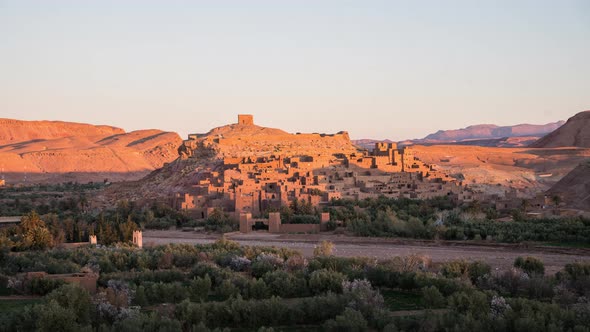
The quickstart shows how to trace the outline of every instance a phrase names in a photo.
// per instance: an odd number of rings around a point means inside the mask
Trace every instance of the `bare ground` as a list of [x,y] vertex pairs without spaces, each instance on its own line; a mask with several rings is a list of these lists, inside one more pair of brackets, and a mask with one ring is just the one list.
[[[332,241],[335,245],[334,255],[348,257],[360,256],[381,259],[418,254],[429,256],[434,263],[438,263],[452,260],[463,259],[471,261],[478,260],[486,262],[496,269],[503,270],[510,268],[517,256],[534,256],[544,261],[547,274],[553,274],[562,269],[565,264],[580,261],[590,262],[590,249],[566,248],[557,248],[531,245],[527,246],[489,243],[483,242],[433,241],[402,239],[365,238],[328,234],[295,235],[291,234],[271,234],[264,232],[256,232],[248,234],[236,233],[226,234],[227,238],[238,242],[243,245],[285,247],[298,250],[305,256],[312,256],[315,245],[322,240]],[[216,234],[208,234],[178,231],[144,231],[143,240],[146,246],[174,243],[204,244],[213,242],[220,237]]]

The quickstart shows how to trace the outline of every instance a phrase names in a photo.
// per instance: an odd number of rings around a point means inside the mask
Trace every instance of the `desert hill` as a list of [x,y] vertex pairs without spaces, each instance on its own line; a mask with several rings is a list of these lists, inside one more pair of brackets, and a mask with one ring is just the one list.
[[235,158],[244,157],[260,157],[272,155],[282,155],[299,156],[303,155],[314,156],[329,156],[336,153],[353,153],[358,150],[351,141],[347,132],[341,132],[334,134],[291,134],[279,129],[256,126],[253,122],[246,124],[232,124],[215,128],[203,135],[190,135],[188,140],[185,140],[179,149],[180,155],[191,156],[202,151],[203,148],[213,150],[215,155],[219,158],[231,157]]
[[578,164],[590,158],[590,149],[574,148],[533,149],[529,148],[503,148],[472,146],[448,145],[439,145],[425,146],[415,145],[413,148],[417,157],[424,162],[437,165],[437,167],[449,173],[465,179],[464,183],[479,187],[486,191],[495,191],[494,187],[501,192],[509,187],[525,190],[529,190],[531,194],[535,191],[545,191],[567,174]]
[[126,133],[123,129],[110,126],[85,124],[59,121],[25,121],[0,118],[0,143],[5,144],[12,142],[23,142],[38,139],[54,139],[75,136],[105,136]]
[[550,189],[547,193],[551,195],[560,195],[567,206],[588,211],[590,211],[590,161],[582,163],[564,177]]
[[541,148],[564,147],[579,147],[590,148],[590,110],[588,111],[581,112],[572,117],[561,127],[530,145],[530,147]]
[[112,181],[131,180],[138,179],[177,157],[177,147],[182,142],[178,134],[156,130],[140,130],[127,133],[122,129],[116,127],[52,121],[25,121],[0,119],[0,168],[8,183],[23,183],[25,179],[29,182],[53,182],[76,181],[81,182],[102,181],[106,178]]

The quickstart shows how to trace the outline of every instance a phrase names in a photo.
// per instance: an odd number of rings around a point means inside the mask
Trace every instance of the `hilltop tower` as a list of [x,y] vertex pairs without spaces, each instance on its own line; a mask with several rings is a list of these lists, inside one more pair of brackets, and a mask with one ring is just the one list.
[[254,115],[248,114],[239,114],[238,117],[238,124],[243,125],[254,125],[253,116]]

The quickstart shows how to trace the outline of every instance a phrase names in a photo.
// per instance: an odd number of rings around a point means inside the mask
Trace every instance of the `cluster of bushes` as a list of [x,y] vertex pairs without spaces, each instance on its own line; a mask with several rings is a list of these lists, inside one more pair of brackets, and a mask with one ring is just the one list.
[[0,216],[5,216],[24,215],[35,209],[39,214],[60,213],[79,213],[88,207],[89,203],[87,196],[91,193],[104,187],[105,183],[92,183],[84,184],[69,182],[55,185],[47,184],[39,184],[31,186],[9,187],[4,187],[0,188]]
[[[26,292],[46,295],[41,303],[18,312],[0,314],[1,330],[58,330],[63,331],[98,330],[135,331],[139,329],[152,330],[197,330],[245,328],[257,329],[266,326],[310,326],[329,331],[399,330],[410,331],[439,330],[527,331],[533,328],[540,330],[582,330],[589,323],[590,309],[587,299],[590,294],[590,264],[578,263],[569,264],[555,276],[545,276],[543,262],[530,256],[515,259],[513,270],[495,271],[483,262],[452,261],[433,267],[427,257],[413,255],[380,261],[370,258],[347,258],[330,256],[327,243],[318,246],[317,256],[307,259],[297,252],[282,248],[242,246],[234,242],[222,239],[212,244],[202,245],[167,245],[140,250],[128,247],[79,248],[68,250],[60,249],[6,254],[0,263],[0,286],[9,289],[11,280],[28,271],[43,271],[55,273],[75,272],[87,267],[100,271],[99,294],[92,296],[72,285],[40,283]],[[419,296],[423,309],[445,309],[411,317],[391,315],[379,290],[410,292]]]
[[580,217],[566,217],[568,218],[550,219],[533,219],[521,221],[496,222],[492,220],[476,221],[463,220],[459,218],[454,218],[449,220],[440,234],[442,238],[450,240],[479,239],[483,239],[490,238],[497,242],[516,243],[528,241],[553,242],[582,243],[590,243],[590,220]]
[[71,218],[61,219],[53,214],[46,215],[42,217],[35,213],[34,211],[22,217],[20,224],[16,226],[4,229],[0,233],[0,246],[16,251],[45,249],[67,242],[88,242],[90,234],[96,234],[99,239],[101,244],[107,245],[119,242],[131,242],[134,230],[138,229],[138,225],[128,217],[126,221],[107,221],[102,215],[94,223],[89,224],[82,220],[75,221]]
[[[73,306],[66,298],[70,296],[79,297],[79,289],[74,292],[70,286],[55,285],[46,291],[52,291],[43,303],[1,320],[8,321],[6,330],[41,329],[51,326],[55,329],[67,331],[94,328],[122,328],[132,321],[143,326],[149,322],[159,322],[163,319],[174,327],[183,326],[189,330],[192,326],[226,327],[271,325],[320,324],[333,318],[335,325],[345,308],[355,305],[356,310],[372,307],[362,302],[370,299],[377,294],[368,283],[364,288],[346,284],[348,277],[342,273],[326,269],[319,262],[310,267],[307,260],[296,252],[286,249],[255,247],[243,247],[233,242],[221,240],[213,244],[196,246],[174,245],[138,250],[127,248],[79,248],[71,250],[57,249],[8,255],[2,265],[1,272],[5,275],[13,277],[22,272],[34,270],[50,270],[49,266],[40,266],[36,262],[46,260],[55,264],[69,262],[70,268],[59,272],[74,270],[82,266],[90,266],[102,272],[98,285],[105,291],[94,297],[81,316],[64,313],[72,310]],[[177,308],[172,319],[133,310],[133,305],[143,307],[175,302]],[[369,292],[371,296],[357,294],[362,291]],[[282,298],[294,298],[286,303]],[[232,311],[231,319],[226,315]]]
[[[579,217],[571,217],[555,219],[526,219],[522,218],[506,222],[497,222],[492,219],[498,215],[489,211],[480,218],[473,218],[473,212],[462,214],[460,208],[453,203],[449,198],[443,197],[427,200],[394,199],[382,196],[377,198],[369,198],[362,200],[332,200],[329,210],[332,220],[343,220],[350,231],[359,236],[392,237],[402,237],[428,239],[438,238],[448,240],[493,240],[497,242],[516,243],[528,241],[580,243],[586,244],[590,243],[590,219]],[[467,212],[472,211],[473,205],[465,208]]]

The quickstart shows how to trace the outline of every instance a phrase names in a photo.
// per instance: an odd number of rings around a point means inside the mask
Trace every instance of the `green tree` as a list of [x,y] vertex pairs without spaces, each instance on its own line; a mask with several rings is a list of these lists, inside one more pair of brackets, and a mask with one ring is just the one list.
[[250,298],[257,299],[261,299],[268,298],[270,293],[268,288],[264,280],[262,279],[255,279],[249,283],[249,294]]
[[147,298],[145,293],[145,289],[143,285],[141,285],[137,287],[135,294],[134,301],[135,305],[137,305],[141,307],[147,306],[148,304]]
[[119,224],[119,231],[121,235],[121,241],[126,242],[132,242],[133,238],[133,232],[138,229],[137,224],[131,220],[131,216],[128,216],[127,221],[124,223]]
[[310,276],[309,283],[310,290],[315,294],[319,294],[325,292],[332,291],[330,292],[341,293],[342,291],[342,283],[346,280],[346,276],[341,273],[325,269],[321,269],[313,272]]
[[239,289],[229,280],[224,280],[217,289],[218,294],[224,299],[228,299],[237,295],[240,293]]
[[325,331],[332,331],[337,332],[341,331],[354,332],[360,332],[368,330],[368,323],[361,313],[357,311],[350,308],[346,308],[344,312],[333,320],[329,320],[324,323],[323,327]]
[[423,300],[426,307],[429,308],[440,308],[444,306],[446,301],[444,297],[440,291],[434,286],[429,286],[431,287],[426,287],[422,289]]
[[32,212],[21,218],[20,228],[20,232],[22,235],[22,247],[26,249],[41,250],[52,246],[53,242],[52,236],[44,221],[39,216],[36,212]]
[[68,331],[76,332],[80,330],[80,326],[76,321],[76,316],[74,312],[59,305],[57,301],[51,300],[46,305],[42,305],[37,308],[39,312],[39,317],[37,323],[37,330],[43,332],[54,332],[59,331],[70,332]]
[[47,295],[47,300],[57,302],[62,307],[73,313],[76,318],[76,322],[83,326],[89,324],[90,324],[91,298],[89,294],[86,290],[75,284],[66,284]]
[[477,261],[470,263],[468,269],[468,274],[471,281],[474,284],[481,278],[487,275],[491,275],[491,266],[488,264],[480,261]]
[[191,281],[190,290],[190,299],[195,302],[206,301],[206,300],[211,289],[212,281],[207,273],[203,278],[199,277]]

